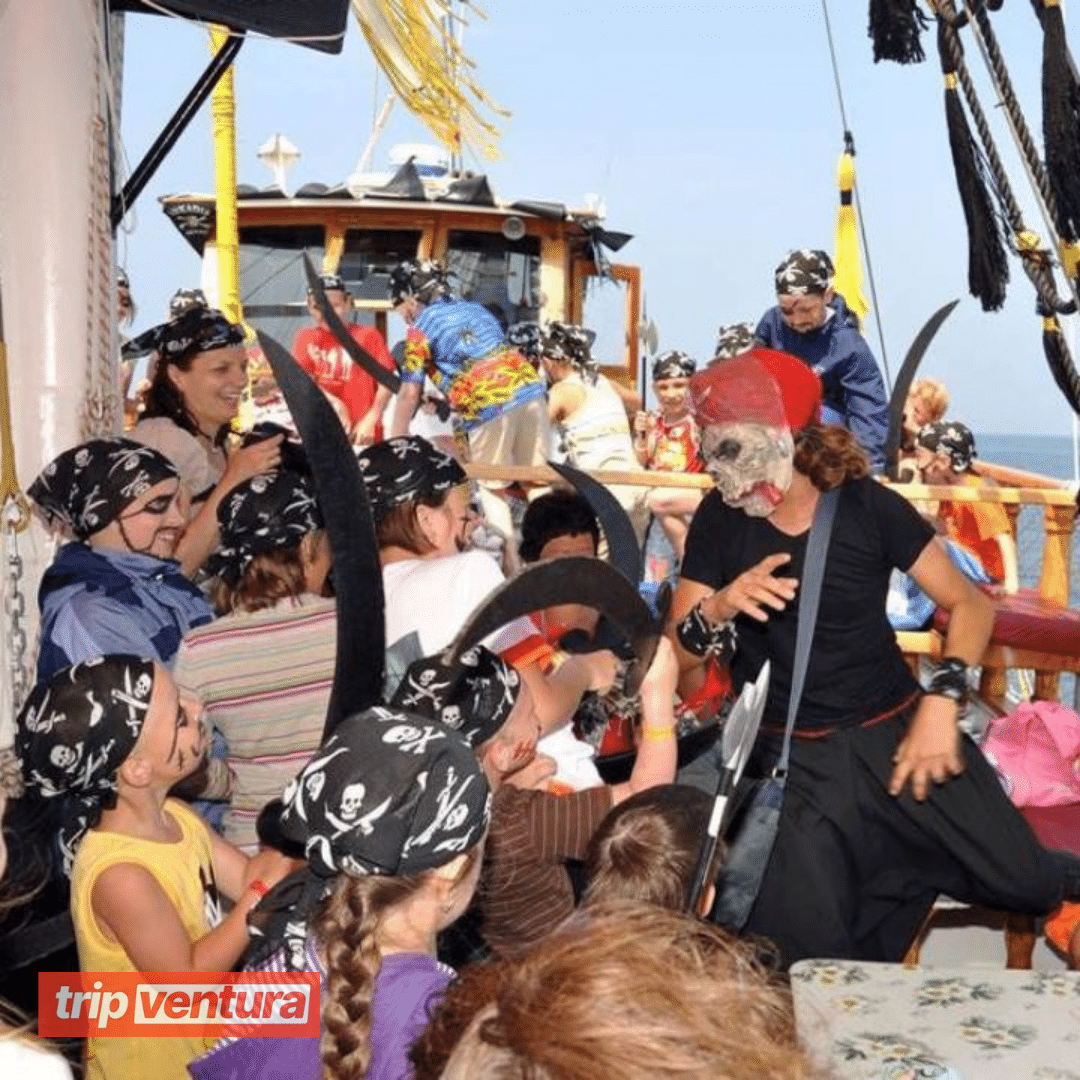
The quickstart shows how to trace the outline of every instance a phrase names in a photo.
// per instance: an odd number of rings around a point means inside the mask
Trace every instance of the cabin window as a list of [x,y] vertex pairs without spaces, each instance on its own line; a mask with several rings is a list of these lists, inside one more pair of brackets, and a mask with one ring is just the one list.
[[339,265],[339,273],[349,286],[350,291],[358,301],[372,301],[384,304],[389,304],[389,273],[399,262],[416,257],[422,235],[421,230],[392,229],[353,229],[346,230],[344,250]]
[[450,230],[447,263],[452,274],[451,287],[454,295],[486,305],[506,325],[521,321],[537,321],[539,313],[540,240],[527,236],[511,242],[498,232]]
[[305,251],[317,268],[322,265],[324,246],[324,229],[322,225],[292,225],[282,226],[260,225],[241,227],[239,252],[241,301],[246,320],[253,326],[269,334],[289,348],[297,331],[310,322],[306,304],[307,284],[302,259]]

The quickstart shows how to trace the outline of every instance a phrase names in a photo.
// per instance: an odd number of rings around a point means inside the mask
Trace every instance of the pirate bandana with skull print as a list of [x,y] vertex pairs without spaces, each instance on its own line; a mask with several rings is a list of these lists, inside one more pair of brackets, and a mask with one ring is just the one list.
[[916,440],[918,446],[936,454],[943,453],[948,457],[953,471],[959,473],[967,471],[976,455],[974,436],[967,426],[957,421],[945,421],[926,424],[919,430]]
[[456,665],[447,665],[444,654],[418,660],[409,667],[392,700],[392,705],[443,724],[455,730],[473,747],[480,746],[500,730],[508,718],[520,693],[522,680],[515,669],[486,647],[478,646],[464,653]]
[[754,326],[748,322],[743,322],[721,326],[718,331],[718,335],[712,363],[729,360],[750,350],[757,344]]
[[575,370],[591,376],[595,375],[596,365],[591,352],[596,336],[595,332],[582,326],[556,321],[552,321],[544,328],[541,346],[542,355],[551,360],[570,364]]
[[71,860],[84,833],[99,821],[102,810],[116,806],[117,771],[137,743],[148,710],[154,683],[154,661],[130,655],[112,655],[82,662],[60,670],[52,678],[35,686],[17,720],[16,748],[22,762],[25,786],[47,800],[60,799],[64,808],[59,839],[66,874],[71,875]]
[[777,296],[792,295],[823,294],[828,289],[835,272],[832,262],[828,254],[822,250],[804,248],[790,251],[775,270],[775,282]]
[[80,540],[85,540],[117,519],[127,507],[152,487],[166,479],[177,479],[178,473],[171,461],[155,449],[126,438],[116,437],[90,440],[63,453],[47,466],[29,488],[28,493],[49,520],[63,524]]
[[535,365],[538,364],[542,352],[543,332],[539,324],[535,322],[518,322],[509,326],[506,336],[507,343],[515,349],[523,356]]
[[652,379],[656,381],[683,378],[687,378],[693,375],[696,369],[696,363],[690,355],[678,350],[669,350],[657,356],[653,362],[652,371]]
[[721,364],[711,366],[690,381],[690,396],[701,433],[700,454],[725,503],[752,516],[769,516],[780,502],[793,480],[794,435],[819,417],[822,387],[816,374],[797,357],[768,349],[756,349]]
[[395,506],[443,494],[467,481],[467,476],[458,462],[419,436],[403,436],[382,441],[367,448],[357,455],[376,526]]
[[181,288],[176,291],[170,299],[169,306],[170,321],[177,319],[192,308],[208,308],[209,304],[205,294],[201,288]]
[[308,534],[321,528],[323,524],[312,482],[299,474],[286,470],[256,476],[233,489],[220,504],[218,511],[220,546],[207,562],[207,571],[232,587],[238,583],[247,567],[256,556],[276,550],[295,547]]
[[177,316],[142,333],[124,347],[124,356],[139,356],[155,351],[165,363],[178,363],[197,353],[212,351],[242,344],[246,336],[243,327],[230,321],[221,310],[196,303],[187,303]]
[[443,264],[433,260],[406,260],[394,267],[390,273],[390,293],[391,303],[395,306],[414,295],[421,303],[427,304],[436,298],[449,293],[448,274]]
[[252,929],[264,938],[259,954],[286,943],[286,957],[303,955],[303,936],[317,904],[331,890],[335,876],[409,875],[441,867],[476,845],[486,832],[490,812],[490,791],[472,749],[458,734],[407,712],[377,706],[342,721],[285,791],[281,825],[284,836],[305,848],[307,865],[280,884],[263,903]]

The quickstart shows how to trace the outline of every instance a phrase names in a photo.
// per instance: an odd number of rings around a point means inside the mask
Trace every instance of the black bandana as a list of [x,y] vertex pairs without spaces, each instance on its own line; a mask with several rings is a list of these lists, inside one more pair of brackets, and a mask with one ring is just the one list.
[[[341,277],[335,273],[323,273],[318,276],[324,292],[335,291],[347,292],[346,287]],[[313,291],[309,289],[309,295]]]
[[678,350],[670,350],[660,354],[654,359],[652,369],[652,377],[654,381],[681,378],[692,376],[696,370],[696,363],[693,358],[686,353]]
[[754,334],[755,327],[750,322],[743,322],[719,327],[716,345],[714,353],[713,362],[731,359],[751,350],[758,344]]
[[535,322],[518,322],[509,326],[506,337],[506,342],[527,359],[535,363],[539,360],[542,351],[543,333],[539,324]]
[[963,472],[969,468],[973,460],[977,456],[973,434],[967,426],[957,421],[944,421],[927,424],[920,429],[917,436],[917,445],[934,453],[944,453],[948,455],[953,471],[958,473]]
[[128,506],[152,487],[164,480],[178,478],[178,473],[171,461],[155,449],[126,438],[94,439],[66,451],[47,466],[29,488],[28,493],[50,521],[62,523],[80,540],[85,540],[117,519]]
[[449,290],[446,269],[438,262],[431,260],[408,260],[400,263],[390,271],[390,288],[391,304],[396,305],[413,296],[425,304],[429,303],[435,298],[447,294]]
[[550,359],[568,363],[578,370],[584,372],[592,372],[595,366],[591,353],[591,348],[596,336],[593,331],[580,326],[552,320],[544,329],[541,349],[544,356]]
[[245,332],[242,326],[230,322],[220,310],[203,306],[189,306],[183,313],[167,322],[151,328],[124,345],[124,357],[136,357],[155,351],[164,362],[179,362],[196,353],[211,351],[241,344],[245,341]]
[[409,875],[441,867],[475,846],[486,832],[490,814],[490,790],[472,749],[453,731],[401,711],[376,707],[343,720],[285,791],[281,825],[284,836],[305,848],[308,865],[279,884],[259,908],[253,929],[263,937],[262,956],[284,942],[289,966],[302,967],[308,924],[317,904],[329,891],[336,876]]
[[470,746],[480,746],[499,731],[509,716],[520,693],[521,681],[517,671],[485,646],[477,646],[463,653],[457,664],[447,665],[443,655],[423,658],[410,665],[392,699],[392,705],[428,719],[440,722],[457,731]]
[[467,476],[458,462],[419,436],[405,436],[385,440],[367,448],[357,455],[376,525],[395,506],[447,492],[467,481]]
[[59,840],[65,874],[69,875],[78,843],[87,830],[99,822],[102,810],[115,807],[118,769],[131,752],[141,732],[154,684],[154,661],[129,655],[111,655],[75,664],[57,672],[51,679],[37,684],[19,714],[15,738],[26,786],[47,799],[63,799],[66,805]]
[[218,576],[230,586],[235,586],[252,560],[258,555],[298,545],[304,536],[322,527],[323,523],[311,482],[298,474],[283,470],[272,474],[259,475],[234,488],[220,504],[217,515],[220,532],[220,548],[208,559],[207,570],[213,576]]
[[802,295],[818,293],[825,293],[835,272],[830,256],[823,250],[798,249],[790,252],[776,269],[775,274],[776,295]]
[[199,288],[182,289],[175,291],[169,303],[169,312],[170,320],[175,320],[192,308],[208,308],[209,304],[203,290]]

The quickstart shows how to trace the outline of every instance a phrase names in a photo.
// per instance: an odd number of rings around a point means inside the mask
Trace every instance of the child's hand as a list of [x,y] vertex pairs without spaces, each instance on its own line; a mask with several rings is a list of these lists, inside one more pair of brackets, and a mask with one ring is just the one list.
[[244,878],[245,889],[254,880],[261,880],[267,887],[271,888],[289,874],[303,865],[301,861],[292,859],[273,849],[263,849],[249,859]]
[[639,438],[644,438],[648,433],[650,425],[650,416],[648,412],[642,411],[638,411],[635,415],[633,423],[633,431],[635,436]]
[[550,779],[555,775],[557,768],[555,760],[546,754],[537,753],[530,762],[510,775],[506,777],[506,783],[525,790],[546,790]]

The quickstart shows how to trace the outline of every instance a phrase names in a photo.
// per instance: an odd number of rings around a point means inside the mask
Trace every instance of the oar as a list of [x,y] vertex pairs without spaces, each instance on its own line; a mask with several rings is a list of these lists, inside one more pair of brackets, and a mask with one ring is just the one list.
[[715,854],[730,797],[741,777],[758,733],[768,691],[771,664],[767,661],[763,664],[756,681],[746,684],[725,722],[721,744],[722,765],[712,810],[706,832],[702,842],[687,905],[687,913],[697,914],[706,884],[706,876]]
[[909,391],[919,365],[930,343],[943,323],[958,303],[957,299],[944,305],[929,318],[915,338],[906,355],[893,388],[889,403],[889,427],[885,450],[886,468],[890,479],[896,480],[899,454],[903,428],[904,409]]
[[389,371],[376,361],[374,357],[356,341],[329,302],[319,276],[306,252],[303,252],[303,261],[307,282],[319,310],[328,328],[341,346],[356,363],[377,381],[395,394],[400,390],[401,381],[397,374]]

